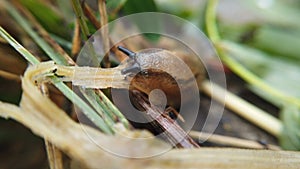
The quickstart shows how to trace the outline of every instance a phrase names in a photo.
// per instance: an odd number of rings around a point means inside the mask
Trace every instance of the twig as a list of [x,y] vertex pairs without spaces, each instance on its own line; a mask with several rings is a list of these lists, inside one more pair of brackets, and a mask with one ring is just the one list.
[[249,140],[237,138],[232,137],[213,134],[202,132],[195,131],[191,131],[190,130],[189,135],[196,140],[201,141],[207,141],[213,143],[222,145],[226,146],[243,148],[256,149],[264,149],[277,150],[281,150],[281,148],[277,146],[268,144],[264,145],[263,145],[256,141]]
[[[92,12],[90,8],[87,4],[84,4],[83,7],[84,12],[89,21],[91,22],[96,29],[100,29],[101,28],[101,24],[100,23],[96,18],[96,17]],[[127,56],[118,50],[117,47],[119,45],[114,45],[112,42],[111,38],[109,37],[108,37],[110,45],[111,46],[112,46],[110,50],[115,53],[115,54],[119,61],[123,61],[123,60],[128,57]]]
[[80,28],[79,21],[77,18],[75,22],[75,27],[73,36],[72,45],[71,53],[74,59],[75,57],[76,59],[76,57],[80,51],[81,44],[80,33]]
[[104,51],[108,53],[106,53],[103,59],[104,66],[106,67],[110,67],[109,54],[109,34],[108,27],[107,22],[108,24],[108,18],[106,8],[105,0],[98,0],[98,5],[100,16],[100,29],[102,37],[103,44],[104,50]]
[[0,77],[2,77],[6,79],[11,80],[18,82],[21,82],[20,76],[16,75],[16,74],[1,70],[0,71]]
[[144,108],[146,112],[145,117],[151,120],[151,124],[156,130],[157,131],[163,131],[162,135],[164,139],[174,146],[178,147],[179,148],[198,148],[200,147],[183,129],[172,119],[168,116],[164,115],[164,111],[163,113],[162,111],[154,107],[156,106],[151,106],[147,98],[139,91],[136,90],[132,91],[134,98],[139,105]]
[[93,13],[91,8],[85,3],[83,3],[83,7],[82,5],[83,11],[85,15],[88,19],[93,25],[96,29],[100,29],[101,28],[101,24],[100,23],[97,19],[95,15]]
[[[277,119],[266,112],[249,103],[233,94],[213,83],[206,80],[202,83],[202,87],[201,88],[206,94],[210,96],[214,99],[220,102],[225,104],[226,106],[227,107],[237,114],[248,120],[263,129],[277,137],[280,136],[281,132],[283,128],[283,124]],[[224,100],[224,96],[226,97]]]

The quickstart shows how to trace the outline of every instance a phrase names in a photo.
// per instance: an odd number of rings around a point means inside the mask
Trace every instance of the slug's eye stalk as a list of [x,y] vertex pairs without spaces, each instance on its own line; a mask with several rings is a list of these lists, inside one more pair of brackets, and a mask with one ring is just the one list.
[[141,71],[141,69],[140,65],[136,60],[136,53],[135,53],[128,49],[124,47],[120,46],[117,47],[118,49],[119,50],[125,54],[131,59],[133,59],[133,62],[131,66],[123,69],[121,72],[122,74],[126,74],[130,73],[131,74],[135,74]]
[[135,74],[141,71],[140,65],[139,65],[136,63],[135,63],[130,67],[128,67],[121,70],[121,74],[126,74],[130,73],[131,74]]
[[120,46],[117,47],[118,49],[119,50],[128,56],[132,59],[134,59],[136,55],[137,54],[124,47]]

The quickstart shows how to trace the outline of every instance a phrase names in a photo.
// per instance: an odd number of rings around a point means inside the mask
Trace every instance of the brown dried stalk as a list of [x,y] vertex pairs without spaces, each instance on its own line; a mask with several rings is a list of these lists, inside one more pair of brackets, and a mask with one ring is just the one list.
[[104,50],[104,51],[108,51],[107,52],[104,57],[103,60],[104,65],[106,68],[110,67],[109,54],[109,32],[107,24],[108,22],[108,18],[106,8],[105,0],[98,0],[98,5],[100,16],[100,29],[102,37],[103,44]]
[[48,77],[55,75],[61,78],[61,80],[68,82],[72,82],[73,85],[77,86],[81,86],[87,88],[104,89],[109,87],[118,88],[128,88],[129,80],[126,76],[121,74],[121,70],[127,66],[126,62],[114,68],[105,69],[101,68],[89,67],[67,66],[57,65],[52,61],[47,61],[32,67],[31,70],[33,80],[37,82],[47,81]]
[[134,89],[133,93],[135,101],[136,102],[142,107],[145,109],[147,116],[150,120],[152,125],[155,125],[152,127],[159,128],[163,131],[162,135],[165,141],[166,139],[169,143],[178,148],[198,148],[200,147],[176,122],[167,115],[163,114],[166,112],[163,112],[154,106],[151,106],[149,102],[148,98],[146,98],[144,94],[139,91],[135,90]]
[[[72,48],[71,53],[73,57],[76,57],[80,51],[81,49],[81,44],[80,31],[80,27],[78,19],[76,19],[75,24],[74,32],[72,42]],[[76,60],[76,58],[73,59]]]
[[249,140],[243,139],[227,136],[202,132],[195,131],[191,131],[190,130],[189,135],[196,140],[201,141],[205,141],[221,145],[226,146],[242,148],[257,149],[262,149],[277,150],[281,150],[281,148],[277,146],[269,144],[266,144],[264,145],[256,141]]
[[[93,12],[92,11],[92,10],[88,5],[84,3],[82,7],[83,9],[83,11],[88,20],[91,22],[96,29],[100,29],[101,28],[101,24],[97,19]],[[117,44],[113,44],[111,39],[112,38],[108,37],[110,46],[112,46],[110,50],[114,53],[115,53],[115,54],[119,61],[122,61],[126,59],[127,57],[126,55],[121,52],[117,49]]]
[[20,76],[16,75],[17,74],[12,73],[2,70],[0,70],[0,77],[2,77],[6,79],[11,80],[18,82],[21,82]]
[[96,29],[100,29],[101,28],[101,24],[100,23],[97,19],[95,15],[93,14],[92,10],[87,4],[83,2],[82,7],[83,11],[85,15],[88,19],[93,25]]
[[[63,169],[63,165],[62,152],[53,145],[52,143],[45,139],[44,141],[45,143],[46,150],[49,163],[50,169]],[[49,93],[48,89],[44,83],[43,83],[39,85],[39,89],[43,95],[49,97]]]

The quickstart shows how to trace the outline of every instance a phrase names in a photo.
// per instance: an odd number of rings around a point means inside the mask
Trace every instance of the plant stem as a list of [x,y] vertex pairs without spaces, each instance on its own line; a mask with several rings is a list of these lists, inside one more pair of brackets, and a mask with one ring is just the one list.
[[[237,114],[248,120],[263,129],[277,137],[281,135],[280,134],[283,128],[283,124],[277,119],[266,112],[249,103],[224,89],[220,87],[216,84],[210,82],[206,80],[206,81],[203,82],[201,87],[203,91],[214,99],[220,102],[225,104],[227,108],[231,109],[233,111]],[[225,95],[225,100],[224,98]]]
[[0,70],[0,77],[10,80],[17,82],[20,82],[21,80],[20,76],[16,74],[12,73],[2,70]]
[[75,22],[75,26],[73,36],[71,48],[71,54],[73,57],[77,57],[78,53],[79,54],[81,47],[80,29],[80,27],[78,19]]
[[[63,65],[75,65],[75,63],[72,59],[56,41],[52,39],[48,32],[43,28],[40,24],[28,10],[19,4],[17,3],[15,3],[15,5],[21,13],[21,14],[25,16],[28,21],[29,21],[28,24],[30,23],[36,30],[37,34],[41,36],[37,36],[43,40],[40,40],[46,42],[46,45],[39,46],[45,51],[50,49],[53,50],[50,56],[48,57],[56,58],[57,61],[59,61],[63,62]],[[33,30],[33,28],[30,29]]]
[[217,42],[221,39],[219,34],[216,22],[216,12],[217,8],[218,0],[208,0],[207,5],[206,16],[205,21],[206,19],[206,26],[208,35],[210,39],[213,43]]
[[98,0],[98,5],[100,16],[100,21],[101,29],[100,29],[102,37],[103,47],[104,51],[107,52],[104,57],[103,59],[104,67],[108,67],[107,68],[111,66],[110,64],[109,57],[109,32],[107,22],[108,24],[108,18],[106,8],[105,0]]
[[90,35],[90,33],[87,25],[84,19],[84,15],[80,4],[79,0],[72,0],[72,3],[74,11],[79,22],[79,24],[81,28],[83,35],[84,40],[87,40]]
[[[114,114],[122,123],[126,128],[129,128],[129,123],[127,119],[124,116],[111,102],[107,97],[101,90],[95,90],[94,92],[96,93],[103,103],[104,104],[101,103],[102,108],[110,111],[107,112]],[[78,0],[72,0],[73,7],[78,20],[80,24],[81,31],[83,34],[86,41],[89,34],[90,35],[88,28],[84,19],[83,11],[81,6]],[[90,57],[97,63],[98,60],[93,46],[89,43],[87,43],[87,45],[89,51],[90,49],[91,55]],[[88,6],[84,4],[83,3],[83,8],[88,8]],[[108,34],[107,32],[106,39],[107,40],[109,40]],[[106,10],[104,16],[105,17],[107,17]],[[97,20],[94,20],[94,22],[98,23]],[[101,6],[102,9],[103,7],[103,5],[99,5]],[[91,17],[93,17],[94,18],[91,13]],[[85,12],[89,12],[88,10]]]
[[[99,127],[104,133],[110,134],[114,133],[112,131],[103,120],[101,117],[99,117],[97,113],[91,108],[77,95],[67,86],[56,77],[52,77],[52,82],[64,95],[81,109],[84,113],[91,121],[95,123],[95,125]],[[34,65],[40,63],[38,59],[37,59],[28,51],[13,38],[0,26],[0,34],[9,44],[15,48],[17,52],[18,52],[29,62]]]
[[29,62],[34,65],[34,64],[38,64],[39,62],[39,60],[35,57],[20,44],[13,38],[0,26],[0,33],[1,37],[2,37],[13,47]]
[[221,38],[217,27],[216,18],[216,12],[218,1],[219,0],[209,0],[207,5],[206,18],[206,23],[208,35],[209,37],[212,41],[222,61],[235,73],[245,80],[245,81],[261,90],[268,92],[271,95],[277,98],[286,102],[292,103],[297,105],[300,106],[300,100],[296,98],[291,97],[287,95],[267,84],[261,79],[257,76],[245,68],[240,64],[236,61],[226,54],[224,52],[222,48],[222,45],[220,45]]
[[281,150],[280,147],[273,145],[268,144],[266,145],[261,144],[257,141],[248,140],[244,139],[227,136],[220,135],[211,133],[208,133],[196,131],[190,131],[189,134],[193,139],[203,142],[205,141],[213,143],[218,144],[225,146],[236,147],[242,148],[259,149],[267,149],[265,148],[272,150]]
[[49,57],[57,63],[60,64],[66,64],[67,62],[64,58],[57,53],[32,29],[31,25],[21,16],[15,8],[10,5],[10,3],[5,2],[5,7],[6,5],[7,10],[13,17],[22,27],[34,40],[38,46],[39,45],[42,48]]
[[[51,169],[63,169],[63,160],[62,156],[63,156],[62,152],[50,142],[45,138],[44,140],[47,154],[49,164],[50,168]],[[47,97],[49,97],[49,93],[46,84],[43,83],[39,85],[39,89],[42,94]]]

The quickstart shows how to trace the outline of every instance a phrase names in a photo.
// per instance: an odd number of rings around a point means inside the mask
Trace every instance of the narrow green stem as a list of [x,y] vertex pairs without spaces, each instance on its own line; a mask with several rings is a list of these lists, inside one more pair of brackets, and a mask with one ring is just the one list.
[[[77,95],[66,85],[62,82],[56,77],[52,77],[52,83],[70,100],[80,108],[89,119],[105,133],[110,134],[114,133],[113,132],[110,128],[96,112],[91,108]],[[21,45],[11,36],[0,26],[0,35],[12,46],[16,49],[16,51],[20,53],[26,60],[32,64],[36,64],[40,63],[38,59],[34,56],[27,50]]]
[[88,27],[84,18],[84,14],[81,7],[79,0],[72,0],[72,3],[74,11],[79,22],[82,32],[84,36],[84,40],[87,40],[90,34]]
[[[111,102],[105,95],[102,91],[98,90],[100,92],[90,92],[89,95],[95,95],[91,97],[93,97],[99,99],[100,97],[101,101],[98,101],[98,104],[104,109],[110,111],[104,111],[105,115],[106,113],[107,118],[112,118],[114,114],[119,119],[126,128],[129,128],[129,123],[128,121],[120,111],[116,108],[114,104],[111,103]],[[75,13],[80,25],[82,34],[83,34],[85,39],[86,41],[89,35],[90,35],[90,31],[88,29],[86,22],[84,18],[84,14],[80,3],[79,0],[72,0],[72,3],[74,10]],[[95,53],[94,47],[88,41],[87,44],[86,44],[91,54],[91,59],[93,59],[95,63],[98,63],[99,61],[96,54]]]
[[101,101],[101,105],[105,107],[108,110],[114,114],[123,125],[127,128],[129,128],[130,125],[128,121],[120,111],[113,103],[112,105],[110,101],[107,97],[103,92],[97,92],[97,95],[102,102]]
[[77,95],[67,86],[61,81],[56,77],[52,77],[52,81],[55,86],[70,100],[74,103],[76,103],[79,108],[81,108],[81,110],[84,110],[83,113],[98,127],[105,133],[109,134],[113,134],[112,128],[95,112],[92,108]]
[[219,55],[221,59],[231,70],[242,78],[247,82],[252,85],[262,90],[267,92],[273,96],[277,98],[286,102],[292,103],[297,105],[300,106],[300,102],[299,99],[288,96],[267,84],[263,81],[257,76],[248,70],[239,63],[233,59],[223,51],[222,47],[219,42],[221,41],[221,38],[217,27],[216,16],[216,12],[218,1],[219,0],[209,0],[207,5],[206,16],[206,24],[208,35],[211,40],[214,44]]
[[208,0],[207,4],[206,17],[206,26],[208,35],[211,41],[214,43],[218,42],[221,39],[218,31],[216,17],[216,12],[217,8],[218,0]]
[[13,38],[0,26],[0,36],[2,37],[12,46],[29,62],[32,64],[38,64],[39,62],[39,60],[34,56],[20,44]]
[[54,51],[52,47],[39,36],[32,28],[29,22],[13,7],[10,3],[4,2],[7,9],[7,10],[17,22],[17,23],[21,25],[21,26],[30,36],[36,43],[39,47],[41,47],[46,54],[53,60],[57,63],[59,64],[66,65],[67,63],[63,56],[62,56],[58,53]]
[[104,120],[111,128],[113,128],[114,122],[113,114],[111,113],[100,104],[103,104],[93,89],[89,89],[81,88],[80,89],[81,92],[84,96],[94,108]]
[[222,55],[222,61],[234,72],[240,77],[249,83],[258,88],[283,101],[286,102],[292,103],[297,105],[300,106],[300,100],[296,98],[289,96],[274,88],[267,84],[254,74],[249,71],[236,61],[225,54],[220,54],[221,57]]

